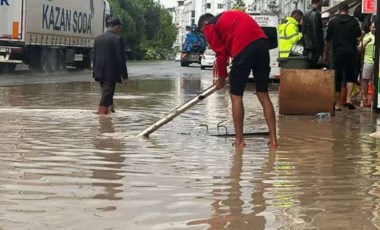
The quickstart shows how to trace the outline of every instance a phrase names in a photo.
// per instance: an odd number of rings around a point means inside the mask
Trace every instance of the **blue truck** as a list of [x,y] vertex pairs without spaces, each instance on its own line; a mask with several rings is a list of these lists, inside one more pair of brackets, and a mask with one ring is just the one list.
[[197,27],[193,26],[192,26],[190,31],[186,34],[185,42],[183,43],[181,57],[181,66],[186,66],[186,67],[193,63],[197,63],[200,64],[202,54],[203,54],[206,49],[207,44],[206,43],[204,36],[200,33],[198,31]]

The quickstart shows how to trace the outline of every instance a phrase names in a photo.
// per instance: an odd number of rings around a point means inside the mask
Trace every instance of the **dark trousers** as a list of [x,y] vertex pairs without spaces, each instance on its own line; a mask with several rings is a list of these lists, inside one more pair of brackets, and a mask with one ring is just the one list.
[[334,55],[334,59],[336,86],[336,92],[340,92],[342,84],[349,82],[355,83],[356,81],[357,75],[357,71],[355,71],[356,67],[357,53],[355,52],[345,52],[343,53],[335,53]]
[[102,94],[99,106],[103,106],[108,107],[112,105],[113,103],[113,98],[115,91],[116,86],[116,82],[112,81],[104,80],[102,81],[100,81],[101,88],[102,90]]
[[307,53],[309,68],[310,69],[318,69],[320,68],[320,64],[319,66],[318,63],[320,55],[319,55],[316,53],[312,51],[308,51],[305,53]]

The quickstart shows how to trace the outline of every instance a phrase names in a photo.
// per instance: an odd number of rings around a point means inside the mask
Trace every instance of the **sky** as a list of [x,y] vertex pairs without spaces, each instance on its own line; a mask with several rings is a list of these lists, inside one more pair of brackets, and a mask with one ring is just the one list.
[[176,6],[177,0],[160,0],[160,4],[164,5],[166,7],[171,7]]

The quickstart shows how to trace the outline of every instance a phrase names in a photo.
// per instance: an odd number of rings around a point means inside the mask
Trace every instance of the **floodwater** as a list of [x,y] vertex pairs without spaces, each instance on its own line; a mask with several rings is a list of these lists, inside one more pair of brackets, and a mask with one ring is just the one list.
[[[196,68],[178,68],[177,64],[166,64],[166,68],[156,71],[158,66],[132,65],[129,85],[119,85],[115,96],[116,113],[103,118],[93,114],[100,98],[98,85],[90,80],[91,76],[89,72],[52,76],[30,76],[26,73],[15,76],[0,76],[0,182],[0,229],[125,229],[129,230],[210,229],[378,229],[380,225],[379,213],[380,189],[379,140],[368,135],[378,130],[379,118],[368,110],[340,111],[335,117],[318,119],[312,116],[277,116],[278,136],[280,147],[276,150],[268,150],[266,136],[252,136],[247,139],[247,148],[238,151],[231,145],[234,139],[211,136],[215,134],[233,133],[229,98],[227,89],[215,93],[151,135],[149,139],[137,138],[136,135],[167,113],[211,85],[210,70],[201,71]],[[250,85],[245,96],[246,114],[246,133],[267,131],[261,109]],[[271,96],[278,112],[276,86],[272,86]]]

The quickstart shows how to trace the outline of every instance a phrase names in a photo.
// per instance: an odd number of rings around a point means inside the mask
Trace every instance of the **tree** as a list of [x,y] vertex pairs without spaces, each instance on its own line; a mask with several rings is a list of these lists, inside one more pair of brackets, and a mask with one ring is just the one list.
[[243,0],[235,0],[233,4],[232,9],[244,11],[246,10],[246,5]]
[[127,47],[131,50],[128,54],[128,59],[161,59],[166,57],[171,50],[177,34],[177,28],[172,22],[172,18],[169,12],[160,5],[152,0],[109,0],[111,5],[112,16],[120,18],[124,24],[123,29],[123,36],[126,41]]

